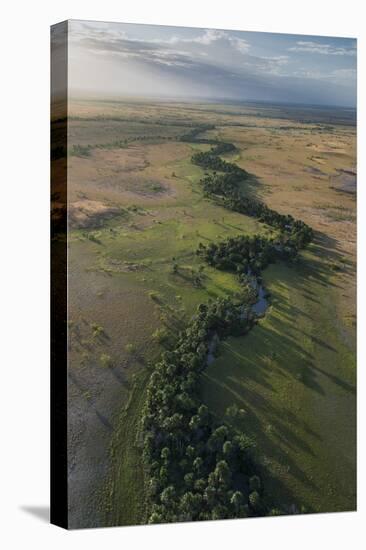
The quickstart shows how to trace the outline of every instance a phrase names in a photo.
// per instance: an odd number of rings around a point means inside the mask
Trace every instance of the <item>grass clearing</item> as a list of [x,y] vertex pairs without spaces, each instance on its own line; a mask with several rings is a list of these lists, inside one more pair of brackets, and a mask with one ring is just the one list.
[[106,485],[101,511],[107,515],[105,520],[108,525],[130,525],[141,524],[145,520],[143,471],[141,463],[141,450],[138,445],[137,436],[137,428],[145,396],[145,389],[150,373],[147,369],[140,371],[133,376],[132,387],[130,391],[129,399],[118,418],[116,428],[112,438],[110,450],[112,464],[109,479]]

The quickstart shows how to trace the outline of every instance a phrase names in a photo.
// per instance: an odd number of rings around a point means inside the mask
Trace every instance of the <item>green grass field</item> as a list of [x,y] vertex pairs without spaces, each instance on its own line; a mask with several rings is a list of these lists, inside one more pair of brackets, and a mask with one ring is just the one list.
[[146,386],[150,373],[147,369],[134,375],[132,387],[128,402],[119,415],[115,432],[112,439],[110,451],[112,459],[112,466],[109,478],[103,493],[101,511],[105,518],[105,522],[109,525],[129,525],[140,524],[145,520],[144,507],[145,501],[143,471],[141,463],[141,452],[137,440],[138,432],[136,428],[140,419],[141,411],[144,401]]
[[204,402],[212,408],[219,417],[224,417],[226,409],[234,403],[246,413],[237,423],[237,427],[256,441],[256,454],[263,467],[267,494],[273,495],[274,501],[285,503],[289,509],[292,504],[311,512],[350,510],[355,508],[355,474],[354,469],[355,449],[355,371],[354,354],[347,341],[343,341],[336,323],[336,310],[335,306],[337,278],[324,273],[320,257],[321,252],[315,244],[297,266],[273,265],[264,272],[265,284],[270,292],[272,305],[265,318],[244,338],[232,338],[222,344],[220,357],[208,368],[203,377],[202,389]]
[[[264,113],[259,122],[251,110],[238,112],[217,106],[152,105],[83,103],[74,106],[87,120],[72,120],[70,145],[93,145],[87,157],[70,157],[70,202],[80,211],[95,203],[95,212],[88,225],[71,228],[69,261],[74,284],[70,297],[70,314],[76,336],[71,347],[71,368],[77,383],[72,389],[73,403],[81,407],[101,399],[106,410],[110,410],[107,452],[108,474],[91,471],[91,483],[99,483],[101,525],[137,524],[144,521],[143,471],[136,440],[150,364],[163,349],[153,336],[162,327],[174,333],[188,320],[199,303],[240,290],[235,276],[209,267],[194,253],[199,245],[241,234],[266,233],[270,230],[252,218],[224,209],[203,197],[199,181],[204,172],[189,161],[193,152],[210,146],[175,142],[176,137],[186,131],[181,122],[216,123],[219,129],[212,133],[236,144],[240,152],[227,157],[257,176],[250,182],[250,192],[282,212],[288,212],[312,225],[318,233],[315,242],[296,265],[275,264],[263,272],[264,283],[271,295],[271,305],[265,317],[246,337],[229,339],[220,345],[220,355],[202,377],[202,398],[220,419],[233,403],[244,411],[235,425],[256,441],[255,452],[263,470],[265,492],[290,510],[292,505],[312,512],[355,509],[355,400],[354,252],[344,235],[354,236],[354,198],[340,195],[329,184],[328,178],[341,166],[349,166],[354,159],[354,135],[348,127],[333,128],[330,134],[348,150],[344,158],[324,155],[323,176],[306,172],[309,162],[309,134],[292,121],[293,131],[274,134],[272,128],[284,123]],[[169,143],[138,143],[123,149],[93,149],[94,145],[111,143],[115,140],[146,135],[154,139],[168,127]],[[93,435],[72,438],[91,449],[90,455],[100,443],[99,432],[106,429],[96,417]],[[123,110],[126,119],[144,111],[149,123],[94,120],[102,114],[118,117]],[[313,146],[330,137],[309,127]],[[119,210],[108,217],[97,211],[101,204]],[[104,338],[90,336],[92,326],[102,326]],[[347,211],[347,217],[331,216],[340,203]],[[102,355],[110,356],[111,368],[103,367]],[[88,400],[78,387],[88,387]],[[160,124],[161,120],[171,121],[171,126]],[[81,497],[76,491],[74,498],[77,503]]]

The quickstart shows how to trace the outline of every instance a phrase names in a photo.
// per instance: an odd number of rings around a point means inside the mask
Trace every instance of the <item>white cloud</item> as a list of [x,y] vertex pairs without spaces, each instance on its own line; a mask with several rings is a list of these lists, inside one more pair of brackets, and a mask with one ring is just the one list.
[[284,65],[288,63],[289,57],[290,56],[285,55],[281,55],[279,56],[264,56],[260,58],[266,61],[267,61],[276,65]]
[[217,41],[226,41],[237,50],[241,53],[247,53],[250,48],[250,44],[244,39],[233,36],[227,32],[213,29],[206,29],[203,34],[195,37],[187,38],[180,37],[174,36],[165,43],[172,44],[177,44],[181,42],[188,43],[193,43],[200,44],[204,46],[208,46]]
[[283,75],[283,67],[287,64],[289,60],[289,56],[285,55],[280,55],[276,56],[248,56],[242,64],[258,74],[262,73],[265,74],[270,74],[279,76]]
[[310,41],[297,41],[295,46],[288,49],[289,51],[300,52],[316,53],[324,55],[349,56],[353,56],[356,55],[356,48],[337,47],[330,44],[327,44]]
[[230,37],[230,41],[235,48],[241,53],[247,53],[250,48],[250,46],[248,42],[246,40],[234,37]]
[[[131,43],[131,50],[139,44],[144,45],[147,49],[151,46],[165,50],[169,46],[174,52],[174,47],[183,44],[201,45],[204,47],[209,47],[214,43],[220,41],[225,42],[242,54],[247,53],[250,48],[250,44],[244,39],[233,36],[229,32],[213,29],[205,29],[204,32],[196,36],[187,37],[174,35],[167,39],[153,38],[142,39],[137,37],[131,38],[124,30],[108,29],[99,29],[83,22],[74,22],[73,31],[70,35],[71,40],[82,41],[86,37],[97,42],[103,42],[105,45],[107,41],[111,42],[111,49],[116,50],[112,45],[123,44],[122,53],[126,53],[126,45]],[[202,55],[208,55],[203,53]]]
[[199,43],[205,45],[209,45],[214,42],[218,40],[225,39],[227,35],[226,34],[225,32],[216,30],[214,29],[207,29],[204,33],[203,35],[193,38],[189,39],[189,38],[183,40],[188,42],[192,42]]
[[357,73],[356,69],[350,68],[346,69],[337,69],[331,72],[334,77],[337,77],[347,79],[352,79],[356,78]]
[[330,72],[318,71],[312,71],[301,69],[298,70],[293,73],[293,76],[303,78],[307,78],[321,80],[331,80],[336,82],[349,81],[356,79],[356,69],[348,68],[350,69],[335,69]]

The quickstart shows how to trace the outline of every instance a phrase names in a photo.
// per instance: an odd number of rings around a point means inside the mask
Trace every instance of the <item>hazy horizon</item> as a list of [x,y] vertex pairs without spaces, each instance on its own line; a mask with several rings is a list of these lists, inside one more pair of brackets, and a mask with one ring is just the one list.
[[[358,106],[334,104],[328,104],[304,103],[292,101],[279,101],[252,99],[235,99],[224,97],[211,97],[209,98],[201,96],[170,96],[137,94],[133,95],[125,94],[107,95],[101,93],[90,91],[84,93],[75,92],[67,97],[72,101],[82,101],[114,103],[134,103],[147,103],[152,102],[161,103],[194,104],[232,105],[256,105],[300,107],[330,109],[341,108],[345,110],[356,111]],[[59,98],[63,100],[63,95]]]

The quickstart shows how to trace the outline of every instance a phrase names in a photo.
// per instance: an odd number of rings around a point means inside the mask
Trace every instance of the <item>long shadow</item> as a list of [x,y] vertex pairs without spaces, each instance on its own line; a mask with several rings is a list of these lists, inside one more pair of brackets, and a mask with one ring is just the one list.
[[[270,406],[266,400],[256,392],[246,388],[245,392],[240,393],[240,406],[245,406],[246,418],[243,422],[243,430],[246,435],[254,438],[256,443],[254,452],[255,456],[255,462],[260,465],[262,476],[265,471],[266,486],[268,489],[268,479],[271,486],[270,494],[275,495],[274,500],[284,508],[299,501],[279,478],[271,473],[265,465],[263,458],[269,459],[273,462],[279,463],[284,470],[303,484],[317,491],[317,487],[313,480],[309,478],[289,454],[284,452],[284,447],[296,452],[302,451],[315,456],[310,446],[301,440],[280,418],[284,416],[283,411],[277,411],[274,407]],[[230,393],[234,399],[238,395],[236,381],[226,381],[224,389]],[[211,381],[220,386],[219,390],[222,394],[222,382],[209,377]],[[258,410],[265,413],[265,421],[261,420],[257,414]],[[270,424],[270,437],[267,429]],[[274,437],[279,443],[274,444]],[[304,504],[308,507],[308,503],[300,502]]]
[[[297,436],[295,432],[289,428],[289,423],[285,424],[284,417],[287,421],[286,409],[278,409],[269,403],[267,399],[251,388],[242,385],[242,389],[241,393],[243,402],[245,407],[250,406],[251,408],[251,414],[254,415],[254,411],[260,410],[268,419],[272,426],[275,426],[279,439],[283,441],[289,448],[296,450],[301,450],[313,456],[314,454],[311,448],[307,443]],[[234,392],[240,383],[240,380],[230,376],[225,379],[225,387],[227,391]],[[297,419],[293,415],[292,420],[292,424],[297,424]]]
[[331,351],[336,351],[336,349],[332,346],[326,342],[313,335],[310,335],[311,338],[313,342],[314,342],[320,346],[321,346]]
[[265,187],[263,183],[260,178],[255,175],[250,173],[248,178],[240,183],[240,190],[243,195],[244,196],[251,199],[262,200],[262,195],[258,192]]
[[111,373],[122,386],[124,386],[128,387],[129,385],[125,372],[125,368],[124,370],[122,366],[110,366],[109,369]]
[[239,231],[243,231],[243,228],[241,227],[236,226],[232,224],[225,222],[217,222],[216,221],[217,225],[220,225],[225,228],[230,228],[235,229]]
[[106,417],[106,416],[101,413],[96,409],[95,410],[96,415],[101,422],[107,429],[111,431],[113,428],[112,424],[110,422]]
[[302,373],[300,377],[301,382],[307,387],[312,390],[317,392],[321,395],[325,396],[325,392],[322,386],[316,381],[315,376],[316,376],[313,370],[313,365],[309,364],[304,367],[304,368]]
[[321,261],[325,259],[339,266],[341,271],[351,275],[355,273],[356,266],[355,262],[348,259],[345,262],[344,251],[340,246],[338,240],[322,232],[316,231],[312,249],[314,253],[320,260],[319,264],[317,265],[318,271],[325,273],[329,270],[329,266],[321,265]]
[[314,365],[311,365],[311,368],[329,378],[332,382],[348,392],[350,392],[355,395],[356,393],[356,388],[353,386],[342,380],[338,377]]

